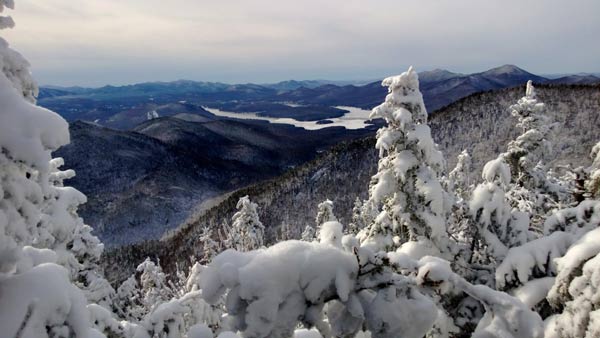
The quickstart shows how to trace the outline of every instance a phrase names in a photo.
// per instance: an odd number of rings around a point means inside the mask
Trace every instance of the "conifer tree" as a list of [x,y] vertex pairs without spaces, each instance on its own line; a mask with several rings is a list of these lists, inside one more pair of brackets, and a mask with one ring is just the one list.
[[237,211],[232,218],[232,233],[240,238],[237,244],[237,249],[246,251],[261,248],[264,244],[264,227],[259,219],[257,209],[257,204],[251,202],[248,196],[244,196],[237,202]]
[[304,241],[311,242],[316,239],[316,231],[312,226],[308,225],[306,225],[301,235],[301,239]]
[[219,245],[213,238],[213,233],[211,228],[207,226],[204,226],[199,236],[200,238],[200,242],[202,246],[202,256],[200,262],[205,264],[211,261],[214,256],[219,253]]
[[[80,203],[82,194],[74,189],[66,189],[56,185],[58,160],[52,161],[52,152],[69,142],[68,123],[57,114],[34,105],[38,91],[29,71],[29,63],[17,52],[11,49],[6,41],[0,37],[0,249],[0,334],[7,337],[83,337],[93,333],[89,323],[85,296],[71,279],[73,272],[79,272],[79,264],[67,246],[74,233],[76,223],[75,212],[70,208]],[[14,23],[10,17],[0,15],[0,29],[13,27]],[[0,14],[7,8],[14,8],[14,1],[2,0],[0,4]]]
[[142,319],[146,312],[144,309],[143,300],[143,295],[135,276],[131,276],[122,283],[117,289],[113,305],[114,313],[119,317],[127,321],[137,323]]
[[347,233],[356,235],[366,226],[365,221],[363,215],[363,203],[358,196],[356,197],[352,211],[352,217],[351,221],[348,226]]
[[469,179],[469,175],[472,170],[472,166],[471,157],[467,150],[463,150],[457,157],[457,163],[454,169],[449,173],[448,177],[449,185],[448,190],[452,191],[456,193],[457,197],[465,201],[470,198],[470,193],[472,190],[471,183]]
[[167,283],[167,278],[160,265],[161,264],[156,264],[147,257],[146,260],[139,265],[136,269],[139,274],[140,272],[140,287],[142,295],[142,303],[146,311],[151,312],[163,303],[171,299],[172,292]]
[[327,222],[333,221],[337,221],[337,217],[335,215],[333,211],[334,203],[328,199],[318,205],[317,214],[315,221],[316,225],[316,237],[319,238],[322,225]]
[[388,78],[383,81],[383,85],[388,87],[388,94],[384,103],[372,110],[371,118],[383,118],[388,125],[378,130],[376,146],[380,155],[377,174],[373,176],[369,190],[368,208],[376,210],[377,216],[362,235],[363,239],[380,248],[389,250],[399,246],[404,242],[424,239],[431,240],[441,251],[448,251],[448,238],[446,230],[446,215],[448,207],[445,194],[438,178],[443,165],[443,158],[432,139],[430,129],[427,123],[427,114],[420,91],[417,73],[411,67],[408,71],[398,76]]
[[548,175],[548,170],[545,162],[551,150],[551,144],[548,138],[550,128],[548,122],[545,105],[538,100],[532,81],[528,81],[526,88],[526,94],[515,104],[510,107],[511,113],[518,120],[516,126],[524,132],[515,139],[509,142],[507,152],[502,155],[511,170],[511,186],[507,193],[507,197],[512,207],[516,208],[531,215],[531,226],[539,229],[546,215],[550,213],[564,198],[565,193],[563,188],[556,179]]

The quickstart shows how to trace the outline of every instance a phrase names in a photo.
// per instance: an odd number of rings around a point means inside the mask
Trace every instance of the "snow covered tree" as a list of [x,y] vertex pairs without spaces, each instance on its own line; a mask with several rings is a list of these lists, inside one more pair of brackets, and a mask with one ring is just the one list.
[[330,200],[326,200],[318,205],[318,209],[316,218],[315,222],[317,227],[317,229],[321,227],[321,225],[325,223],[325,222],[336,221],[338,220],[333,211],[333,206],[334,208],[333,202]]
[[[91,331],[85,297],[79,288],[70,281],[71,271],[61,265],[68,266],[70,256],[60,251],[60,245],[49,248],[46,239],[53,238],[63,244],[61,234],[68,239],[71,235],[74,212],[71,208],[73,199],[77,200],[82,195],[74,189],[65,189],[54,185],[56,161],[52,162],[51,152],[68,143],[69,135],[67,122],[55,113],[34,105],[38,89],[30,74],[28,62],[18,53],[10,48],[5,40],[0,37],[0,235],[0,326],[0,332],[6,337],[86,337]],[[11,27],[15,24],[10,17],[0,16],[0,29]],[[14,7],[14,1],[2,0],[0,4],[0,12]]]
[[151,110],[153,111],[148,111],[146,115],[147,115],[147,120],[151,120],[154,119],[159,118],[159,115],[157,111],[155,110]]
[[484,167],[482,175],[485,182],[478,185],[473,192],[469,207],[473,222],[475,232],[472,236],[472,242],[471,263],[477,262],[481,264],[495,266],[503,260],[509,248],[523,244],[528,240],[528,232],[529,220],[527,214],[512,209],[507,200],[505,190],[510,185],[510,168],[500,155],[497,159],[488,162]]
[[[281,242],[263,250],[244,252],[229,250],[219,254],[201,275],[200,281],[204,299],[210,303],[217,302],[225,294],[227,299],[226,307],[232,330],[240,330],[245,338],[264,337],[283,338],[292,337],[295,328],[300,324],[307,328],[315,327],[323,337],[353,337],[365,330],[374,338],[408,337],[421,338],[433,327],[439,315],[435,297],[449,293],[464,292],[483,304],[487,314],[475,330],[474,337],[543,337],[542,322],[538,315],[512,296],[486,287],[473,285],[451,271],[448,261],[429,256],[416,260],[400,253],[373,252],[370,247],[358,247],[351,253],[326,240],[325,243],[294,241]],[[341,235],[341,227],[333,222],[324,224],[324,232]]]
[[224,221],[219,228],[219,231],[218,231],[220,243],[222,243],[223,248],[231,249],[235,249],[241,247],[241,234],[238,229],[232,226],[226,221]]
[[359,197],[356,197],[352,211],[352,217],[351,221],[348,226],[347,233],[357,235],[359,231],[366,227],[366,223],[363,214],[363,203]]
[[537,100],[535,89],[533,86],[532,81],[528,81],[526,87],[526,95],[520,99],[516,104],[510,107],[511,114],[518,119],[517,128],[521,128],[523,133],[514,140],[509,143],[507,152],[504,157],[510,165],[514,182],[521,186],[526,186],[530,188],[539,187],[542,183],[545,172],[541,172],[540,167],[536,167],[539,162],[544,160],[549,152],[551,146],[547,138],[549,130],[546,116],[544,113],[545,105]]
[[518,119],[517,128],[521,128],[523,133],[508,144],[507,152],[503,154],[505,161],[510,165],[512,178],[511,179],[512,185],[508,192],[507,196],[512,206],[532,215],[532,227],[539,227],[545,217],[552,209],[556,207],[564,193],[560,184],[552,177],[548,175],[548,170],[545,163],[552,146],[547,138],[550,130],[545,112],[545,105],[538,101],[532,81],[528,81],[526,88],[526,95],[520,99],[516,104],[510,107],[512,115]]
[[49,185],[53,187],[45,200],[44,211],[41,228],[47,230],[38,234],[35,246],[49,248],[57,253],[59,263],[69,269],[72,279],[86,293],[86,297],[90,303],[96,303],[105,307],[110,308],[115,291],[110,284],[102,275],[102,270],[99,263],[100,257],[104,249],[103,245],[97,237],[92,234],[92,228],[84,223],[77,213],[78,206],[88,201],[84,195],[72,187],[65,187],[63,181],[75,176],[75,172],[71,170],[62,171],[58,169],[64,164],[63,158],[54,158],[50,163]]
[[476,187],[470,203],[470,211],[476,224],[477,233],[473,235],[474,252],[481,248],[488,253],[479,255],[478,262],[487,264],[492,262],[494,266],[500,263],[505,256],[509,248],[519,246],[534,238],[529,232],[533,230],[540,234],[543,221],[552,208],[557,206],[560,186],[548,176],[543,162],[550,146],[547,137],[549,129],[544,113],[545,105],[537,100],[534,88],[530,80],[526,88],[526,95],[511,107],[511,112],[518,120],[517,127],[523,130],[522,134],[509,143],[507,152],[500,154],[498,158],[487,163],[482,174],[485,182]]
[[160,264],[156,264],[147,257],[146,260],[139,265],[136,269],[139,274],[140,272],[140,286],[142,294],[142,303],[147,311],[152,311],[161,304],[171,299],[173,292],[168,285],[166,276],[161,267]]
[[317,215],[315,220],[316,226],[316,235],[319,239],[322,225],[327,222],[333,221],[337,222],[337,218],[332,210],[334,206],[332,200],[326,200],[318,205]]
[[[600,226],[600,201],[587,198],[576,206],[559,210],[546,219],[543,229],[544,236],[519,246],[511,248],[502,262],[496,270],[496,285],[498,289],[509,290],[529,306],[536,309],[542,316],[547,317],[561,310],[563,304],[568,303],[569,307],[577,303],[572,302],[575,297],[580,297],[579,302],[590,302],[582,300],[588,296],[583,296],[572,290],[570,284],[578,279],[577,275],[585,268],[583,263],[595,254],[592,249],[591,254],[577,252],[587,247],[580,242],[589,243],[595,235],[590,234]],[[576,325],[572,327],[573,317],[564,322],[559,320],[551,330],[566,331],[562,333],[552,332],[549,336],[562,336],[569,337],[582,336],[587,326],[582,318],[589,318],[590,314],[589,308],[578,304],[576,308],[570,308],[561,314],[562,318],[573,316],[577,318]],[[586,280],[584,275],[578,280]],[[596,154],[592,150],[592,158]],[[584,258],[574,258],[579,256],[584,256]],[[547,294],[549,303],[546,299]]]
[[[598,276],[600,276],[600,229],[596,228],[583,236],[568,250],[564,256],[556,260],[557,270],[557,276],[548,295],[549,302],[560,310],[560,313],[549,318],[546,328],[546,337],[553,338],[598,337],[600,333],[599,311],[600,301],[597,296],[599,292],[600,282]],[[596,223],[600,222],[600,213],[595,214]],[[600,204],[596,210],[600,211]]]
[[470,175],[469,175],[472,170],[472,166],[471,157],[467,151],[468,150],[464,150],[457,156],[457,163],[454,169],[449,173],[448,178],[449,183],[448,190],[450,191],[454,191],[459,198],[466,201],[470,198],[470,194],[472,190],[471,183],[469,179]]
[[498,158],[487,163],[482,174],[485,182],[478,185],[473,193],[469,208],[473,218],[476,232],[471,235],[473,243],[471,252],[472,262],[487,264],[494,268],[504,259],[510,248],[521,246],[541,233],[541,225],[552,209],[558,206],[562,188],[559,183],[548,174],[544,161],[550,147],[547,137],[549,129],[544,113],[545,105],[537,100],[534,88],[530,80],[526,88],[526,95],[519,100],[517,104],[510,107],[512,115],[518,118],[517,127],[523,130],[522,134],[509,143],[507,152],[500,154]]
[[457,251],[454,256],[454,267],[466,274],[469,266],[470,247],[476,229],[471,223],[471,219],[469,213],[469,202],[473,188],[470,181],[470,173],[472,169],[471,157],[467,151],[463,150],[457,157],[457,163],[454,169],[449,173],[445,183],[445,187],[453,201],[448,219],[447,218],[448,229],[451,239],[456,244],[455,248]]
[[125,320],[132,322],[139,322],[145,313],[143,302],[143,296],[140,288],[135,276],[131,276],[122,283],[117,289],[113,304],[114,313]]
[[591,157],[593,162],[589,170],[590,172],[589,179],[586,183],[585,187],[588,192],[590,197],[593,198],[600,199],[600,142],[598,142],[593,148],[591,153]]
[[207,263],[211,261],[214,256],[219,253],[219,244],[213,238],[213,234],[212,229],[207,226],[204,226],[199,236],[200,238],[200,242],[202,246],[202,256],[200,260],[201,263]]
[[248,196],[244,196],[238,201],[237,206],[238,212],[236,212],[232,218],[232,234],[239,237],[235,241],[237,250],[251,250],[259,248],[264,245],[264,225],[260,222],[257,211],[257,204],[251,202]]
[[312,226],[308,225],[306,225],[301,235],[301,239],[304,241],[308,242],[312,242],[315,239],[316,235],[316,231]]
[[371,117],[385,119],[388,125],[378,130],[376,146],[380,153],[377,174],[372,178],[367,205],[378,213],[375,219],[368,227],[361,237],[379,248],[391,249],[399,246],[407,241],[416,241],[420,239],[431,240],[440,250],[448,251],[448,239],[446,229],[446,197],[438,177],[443,165],[443,158],[432,138],[430,129],[427,123],[427,114],[420,91],[417,73],[411,67],[408,71],[398,76],[385,79],[382,84],[388,87],[388,94],[384,103],[373,109]]

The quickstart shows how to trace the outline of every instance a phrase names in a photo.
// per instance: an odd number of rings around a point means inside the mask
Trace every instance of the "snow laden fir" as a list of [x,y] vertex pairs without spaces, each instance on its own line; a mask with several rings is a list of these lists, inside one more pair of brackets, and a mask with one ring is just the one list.
[[[257,207],[247,196],[241,199],[231,225],[221,229],[203,229],[201,255],[191,269],[167,276],[158,262],[147,259],[137,268],[137,273],[119,285],[111,285],[104,277],[98,263],[104,248],[77,213],[77,207],[87,201],[84,195],[62,182],[76,173],[60,169],[64,162],[50,153],[69,142],[68,124],[56,114],[35,105],[37,89],[24,58],[0,38],[0,331],[3,337],[69,337],[188,338],[391,337],[598,337],[600,333],[600,227],[600,143],[591,149],[592,163],[589,167],[568,168],[560,176],[545,166],[551,148],[544,104],[538,101],[532,83],[527,84],[525,96],[510,108],[522,133],[504,152],[484,166],[480,182],[470,182],[470,156],[466,151],[459,155],[457,167],[447,172],[444,159],[432,138],[415,70],[382,81],[389,91],[384,103],[374,109],[372,116],[385,119],[388,124],[377,132],[378,169],[368,188],[368,200],[355,202],[351,224],[341,224],[335,216],[333,201],[320,203],[315,227],[307,227],[297,241],[287,234],[277,243],[264,242],[265,226],[258,218]],[[0,28],[13,27],[12,18],[0,17]],[[0,0],[0,11],[15,6],[11,0]]]

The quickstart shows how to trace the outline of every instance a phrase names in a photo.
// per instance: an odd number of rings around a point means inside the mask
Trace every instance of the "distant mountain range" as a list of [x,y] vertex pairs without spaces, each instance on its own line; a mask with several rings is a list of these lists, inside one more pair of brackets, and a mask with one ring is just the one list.
[[[124,86],[106,86],[99,88],[65,87],[44,87],[40,88],[39,104],[59,113],[69,121],[84,120],[119,129],[131,129],[144,120],[148,111],[156,111],[159,116],[171,116],[179,113],[204,114],[203,106],[236,112],[258,112],[267,116],[286,117],[314,121],[322,120],[340,115],[331,108],[337,106],[351,106],[370,109],[382,102],[386,93],[379,80],[363,85],[348,84],[332,81],[319,80],[311,81],[285,81],[274,84],[230,84],[180,80],[172,82],[150,82]],[[600,78],[592,75],[571,75],[553,79],[537,76],[513,65],[504,65],[481,73],[461,74],[439,69],[420,73],[421,88],[428,110],[434,111],[461,98],[477,92],[512,87],[530,80],[539,83],[585,84],[600,83]],[[291,107],[285,103],[294,103]]]
[[[107,86],[99,88],[62,87],[44,87],[40,89],[39,104],[56,111],[70,121],[80,120],[93,121],[105,126],[121,129],[131,129],[145,119],[148,111],[156,111],[159,116],[170,116],[179,113],[204,114],[202,106],[237,112],[256,112],[269,116],[285,117],[316,121],[340,114],[332,111],[332,106],[352,106],[369,109],[382,102],[386,92],[378,80],[364,85],[348,84],[325,80],[305,81],[286,81],[274,84],[230,84],[181,80],[173,82],[152,82],[123,86]],[[535,75],[513,65],[505,65],[482,72],[471,74],[461,74],[439,69],[420,73],[421,88],[428,110],[432,112],[461,98],[477,92],[516,86],[530,80],[539,83],[585,84],[600,83],[600,78],[592,75],[570,75],[555,79],[551,79]],[[298,109],[297,105],[310,106]],[[284,103],[294,103],[295,108]]]

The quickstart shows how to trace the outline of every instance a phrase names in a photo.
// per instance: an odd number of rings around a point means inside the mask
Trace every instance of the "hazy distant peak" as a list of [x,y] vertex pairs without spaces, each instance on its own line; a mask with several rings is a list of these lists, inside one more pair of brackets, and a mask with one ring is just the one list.
[[429,82],[441,81],[457,77],[464,75],[462,74],[456,73],[448,71],[448,70],[436,68],[436,69],[428,71],[424,71],[419,73],[419,77],[420,81]]
[[505,75],[503,74],[509,75],[532,74],[514,65],[508,64],[507,64],[499,67],[493,68],[484,72],[483,73],[483,74],[492,75]]

